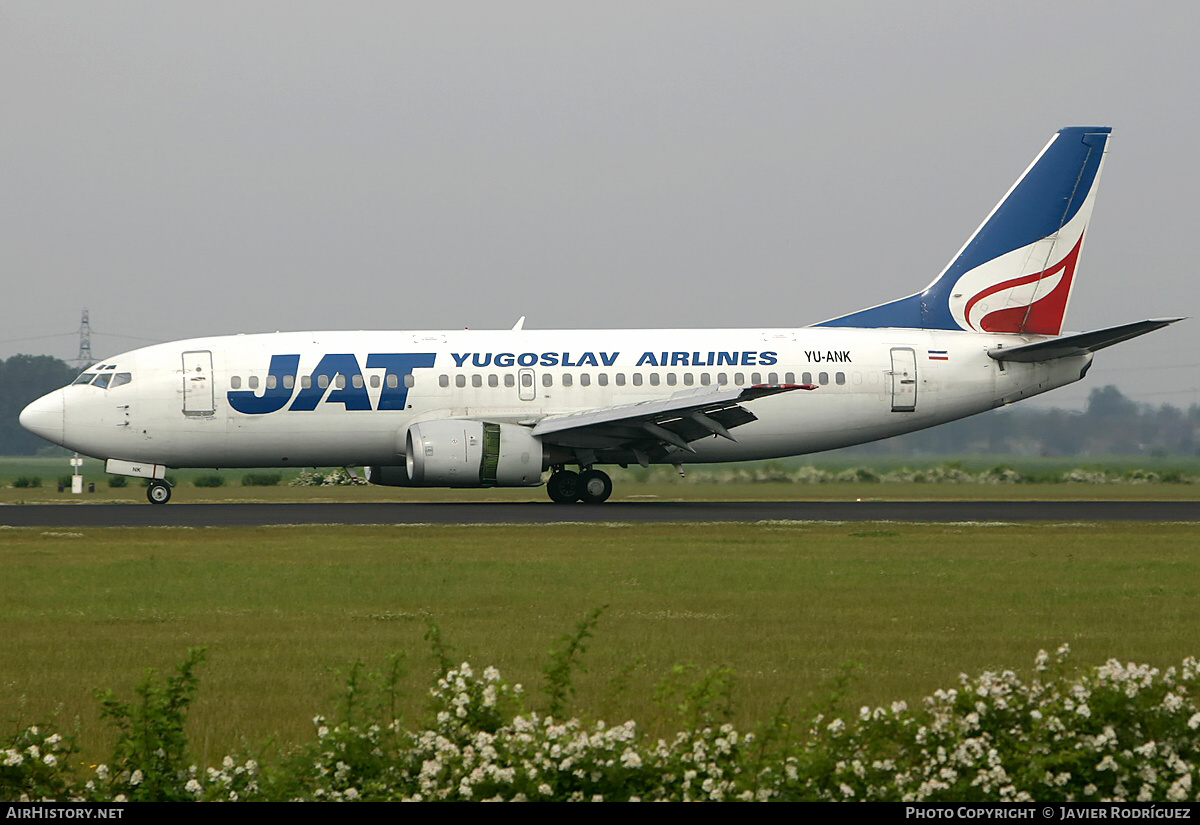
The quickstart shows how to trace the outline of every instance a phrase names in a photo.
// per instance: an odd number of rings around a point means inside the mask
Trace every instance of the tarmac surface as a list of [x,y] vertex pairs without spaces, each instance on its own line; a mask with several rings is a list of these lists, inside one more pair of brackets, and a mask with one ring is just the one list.
[[622,522],[626,523],[806,521],[886,521],[940,523],[967,522],[1091,522],[1114,521],[1166,522],[1200,522],[1200,501],[898,501],[837,502],[791,501],[783,502],[610,502],[600,505],[504,502],[470,503],[262,503],[145,505],[141,504],[0,505],[0,527],[216,527],[297,524],[530,524]]

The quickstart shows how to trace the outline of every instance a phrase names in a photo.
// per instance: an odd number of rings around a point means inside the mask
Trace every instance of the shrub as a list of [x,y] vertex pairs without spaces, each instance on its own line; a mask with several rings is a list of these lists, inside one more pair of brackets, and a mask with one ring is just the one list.
[[224,476],[216,474],[210,475],[198,476],[193,479],[193,483],[195,487],[208,488],[214,488],[223,486],[225,481]]
[[243,476],[242,481],[242,486],[275,486],[279,484],[282,478],[282,473],[276,472],[274,473],[250,473]]
[[128,482],[128,477],[124,476],[110,475],[107,480],[107,486],[110,488],[123,488],[127,486]]
[[[409,730],[394,715],[403,658],[395,655],[384,673],[364,674],[361,662],[348,669],[335,721],[314,717],[315,739],[262,771],[254,758],[225,756],[219,768],[187,764],[184,717],[198,686],[194,673],[204,654],[195,648],[166,680],[149,670],[130,704],[100,692],[103,718],[119,731],[111,764],[94,767],[94,779],[79,780],[68,758],[75,752],[69,741],[45,726],[29,726],[0,742],[0,798],[89,801],[186,800],[547,800],[782,800],[948,802],[1195,802],[1200,788],[1200,663],[1192,657],[1167,670],[1112,660],[1073,677],[1065,673],[1066,644],[1053,662],[1040,650],[1030,680],[1008,670],[961,677],[956,688],[936,691],[915,709],[900,701],[847,716],[832,714],[842,694],[835,686],[825,714],[797,727],[780,712],[757,734],[743,733],[720,721],[728,712],[732,679],[727,668],[676,667],[656,690],[677,733],[658,736],[629,721],[617,726],[525,710],[520,685],[508,685],[494,667],[478,671],[465,662],[441,670],[431,691],[431,719]],[[591,613],[562,642],[545,670],[550,704],[560,706],[599,612]],[[442,663],[448,652],[432,626],[436,659]]]
[[32,477],[22,476],[14,479],[12,486],[15,488],[41,488],[41,478],[36,476]]

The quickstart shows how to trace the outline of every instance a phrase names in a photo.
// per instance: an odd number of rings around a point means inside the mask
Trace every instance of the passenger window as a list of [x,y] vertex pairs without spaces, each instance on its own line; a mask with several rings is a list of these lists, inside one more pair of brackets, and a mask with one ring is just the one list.
[[791,372],[785,373],[785,384],[795,384],[795,374]]
[[835,374],[835,381],[837,385],[844,385],[846,382],[846,376],[844,372],[839,372]]
[[829,374],[826,372],[820,372],[818,378],[819,384],[823,386],[829,384]]
[[601,386],[608,386],[608,377],[607,373],[599,373],[598,376],[598,384]]
[[482,376],[479,374],[473,374],[471,377],[471,384],[473,388],[478,388],[482,387]]
[[676,386],[678,379],[676,373],[668,373],[666,379],[667,385],[672,386]]
[[344,389],[346,386],[346,376],[340,373],[335,375],[334,380],[335,387],[338,389]]
[[761,373],[754,372],[751,376],[751,385],[757,385],[762,383]]
[[[718,385],[723,385],[728,384],[728,378],[727,374],[723,373],[719,373],[717,376],[717,381]],[[702,383],[707,384],[707,380],[705,380],[707,374],[705,374],[705,378],[702,378]]]
[[542,381],[543,387],[551,387],[553,382],[552,374],[548,373],[543,373]]
[[590,375],[587,373],[580,373],[580,386],[590,386],[591,382]]
[[464,374],[459,374],[455,376],[455,386],[458,388],[464,388],[466,385],[466,378]]
[[488,387],[495,388],[499,386],[498,376],[495,374],[488,374]]
[[131,373],[124,372],[115,374],[109,388],[114,388],[131,382]]
[[[410,389],[415,386],[415,374],[409,373],[404,376],[404,381],[405,387]],[[395,380],[397,376],[393,376],[393,387],[397,382]]]
[[513,374],[505,374],[504,379],[504,386],[510,388],[515,387],[515,380]]
[[364,383],[363,376],[357,373],[352,376],[351,382],[353,387],[357,389],[361,389],[365,386]]
[[386,386],[391,389],[397,388],[399,384],[398,375],[390,373],[386,375],[385,380]]
[[230,385],[231,389],[238,390],[241,386],[241,380],[240,376],[235,375],[230,378]]
[[439,386],[443,388],[449,387],[449,377],[443,374],[439,376]]
[[248,380],[248,385],[249,389],[254,390],[258,389],[259,384],[259,380],[258,376],[251,375]]
[[275,390],[277,385],[278,379],[274,374],[269,374],[266,379],[266,388],[270,390]]
[[641,386],[643,383],[643,377],[641,373],[636,373],[632,375],[632,384],[635,386]]
[[660,382],[660,378],[659,374],[655,373],[651,373],[649,377],[650,384],[653,386],[658,386]]
[[294,389],[295,383],[295,376],[290,374],[285,375],[283,380],[284,388],[289,390]]
[[373,389],[378,389],[380,386],[380,377],[376,374],[370,375],[370,387]]
[[624,373],[616,373],[616,386],[626,386],[626,379]]
[[562,383],[564,387],[572,386],[573,382],[573,378],[572,374],[568,373],[564,373],[562,377]]
[[744,374],[740,373],[734,373],[734,384],[741,387],[744,383]]
[[525,372],[521,374],[521,387],[529,388],[533,386],[533,377],[531,372]]
[[779,382],[777,373],[771,372],[768,376],[768,383],[772,385],[777,385]]
[[802,375],[802,384],[813,384],[812,376],[812,372],[804,372]]
[[684,374],[683,379],[684,385],[689,386],[694,386],[694,378],[693,374],[689,372]]

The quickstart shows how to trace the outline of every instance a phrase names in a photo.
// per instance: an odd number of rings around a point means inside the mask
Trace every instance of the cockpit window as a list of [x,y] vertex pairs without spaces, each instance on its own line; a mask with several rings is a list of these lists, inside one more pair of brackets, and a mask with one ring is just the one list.
[[92,385],[103,389],[107,388],[112,377],[112,374],[105,373],[98,375]]
[[125,372],[120,372],[112,376],[112,380],[109,386],[110,389],[119,386],[130,383],[131,381],[131,373]]
[[85,372],[76,378],[72,383],[73,385],[88,384],[95,378],[95,373],[91,373]]

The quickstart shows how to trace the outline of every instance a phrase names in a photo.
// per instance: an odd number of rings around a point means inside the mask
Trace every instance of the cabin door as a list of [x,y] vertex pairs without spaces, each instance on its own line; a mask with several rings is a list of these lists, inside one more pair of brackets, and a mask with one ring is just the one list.
[[917,380],[915,351],[911,348],[891,348],[892,412],[906,412],[915,411],[916,403]]
[[214,394],[212,372],[212,357],[210,351],[190,351],[182,353],[183,405],[184,416],[210,416],[214,414]]

